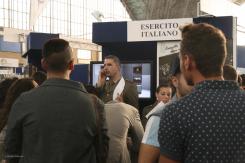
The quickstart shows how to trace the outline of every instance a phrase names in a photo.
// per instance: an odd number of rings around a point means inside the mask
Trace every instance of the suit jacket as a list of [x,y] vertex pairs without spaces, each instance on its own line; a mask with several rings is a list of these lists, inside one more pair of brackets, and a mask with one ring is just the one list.
[[131,151],[138,152],[142,137],[144,132],[142,127],[138,110],[130,105],[120,102],[118,102],[112,101],[106,104],[105,105],[105,110],[107,119],[106,119],[108,127],[108,134],[110,138],[109,147],[109,154],[107,163],[131,163],[129,152],[127,145],[127,139],[128,134],[129,130],[131,134],[130,134],[132,141],[132,147]]
[[81,89],[80,83],[63,79],[48,79],[39,87],[21,95],[13,105],[10,114],[7,125],[7,133],[5,142],[7,159],[11,162],[30,163],[68,163],[83,163],[87,162],[94,163],[96,162],[96,157],[95,153],[94,140],[96,132],[96,122],[94,109],[93,109],[91,97]]
[[[123,92],[122,91],[123,102],[130,105],[135,106],[133,107],[138,108],[138,95],[137,88],[134,82],[127,80],[125,80],[125,86]],[[113,93],[115,88],[119,82],[119,81],[115,83],[112,81],[106,81],[105,85],[101,88],[100,89],[100,98],[106,103],[112,100],[113,100]]]

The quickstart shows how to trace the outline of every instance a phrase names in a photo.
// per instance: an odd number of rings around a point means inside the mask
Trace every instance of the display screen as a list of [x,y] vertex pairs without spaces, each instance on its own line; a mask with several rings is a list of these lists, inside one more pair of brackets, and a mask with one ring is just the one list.
[[[151,83],[152,63],[143,61],[144,62],[121,62],[121,73],[125,80],[129,80],[135,82],[139,96],[139,98],[151,98]],[[103,62],[91,62],[90,65],[90,83],[95,86],[98,79],[99,73],[101,69],[102,67],[103,69]]]

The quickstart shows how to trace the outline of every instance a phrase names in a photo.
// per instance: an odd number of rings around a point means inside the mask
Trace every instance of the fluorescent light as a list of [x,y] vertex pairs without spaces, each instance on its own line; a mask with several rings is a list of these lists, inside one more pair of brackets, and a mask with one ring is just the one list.
[[77,54],[77,58],[80,59],[91,60],[91,51],[89,50],[84,50],[78,49]]

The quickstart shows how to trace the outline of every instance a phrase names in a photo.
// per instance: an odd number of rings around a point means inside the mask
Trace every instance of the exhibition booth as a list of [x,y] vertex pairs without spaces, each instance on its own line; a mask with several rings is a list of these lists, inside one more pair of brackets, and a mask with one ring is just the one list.
[[[237,67],[237,57],[236,34],[236,18],[229,16],[224,17],[207,17],[187,18],[173,19],[149,20],[122,22],[103,22],[93,23],[93,35],[92,42],[102,46],[102,59],[108,55],[117,55],[123,64],[128,65],[126,69],[123,66],[122,73],[127,78],[135,82],[138,88],[140,108],[146,105],[152,104],[155,100],[154,93],[158,85],[164,83],[168,80],[172,61],[175,56],[179,54],[181,35],[180,27],[192,23],[209,23],[223,31],[227,39],[227,55],[226,63]],[[103,62],[99,63],[91,63],[90,76],[90,83],[95,85],[96,76],[98,76],[98,71],[101,67],[92,64],[102,64]]]

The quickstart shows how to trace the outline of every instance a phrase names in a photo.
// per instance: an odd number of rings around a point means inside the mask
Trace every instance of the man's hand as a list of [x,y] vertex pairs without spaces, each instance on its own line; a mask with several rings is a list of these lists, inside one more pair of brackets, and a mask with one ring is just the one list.
[[121,96],[118,92],[116,99],[116,101],[121,102],[123,102],[123,99],[122,94]]
[[127,137],[127,139],[126,140],[128,141],[126,141],[128,150],[132,150],[131,149],[133,145],[133,142],[131,137]]
[[106,75],[104,69],[101,69],[99,75],[97,83],[97,87],[103,87],[105,83],[106,77]]

